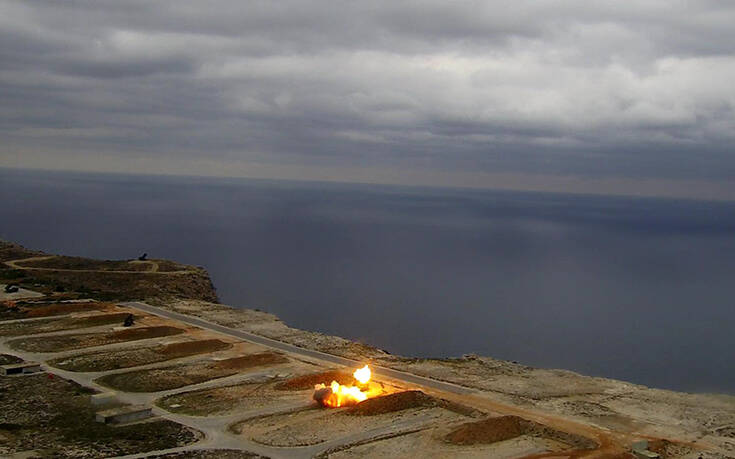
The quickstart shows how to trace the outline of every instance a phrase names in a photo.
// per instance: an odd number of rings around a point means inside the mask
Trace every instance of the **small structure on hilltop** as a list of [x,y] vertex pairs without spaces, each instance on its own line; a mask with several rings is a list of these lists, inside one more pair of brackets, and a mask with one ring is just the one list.
[[147,259],[147,253],[143,253],[142,255],[138,257],[138,260],[141,261],[146,261]]

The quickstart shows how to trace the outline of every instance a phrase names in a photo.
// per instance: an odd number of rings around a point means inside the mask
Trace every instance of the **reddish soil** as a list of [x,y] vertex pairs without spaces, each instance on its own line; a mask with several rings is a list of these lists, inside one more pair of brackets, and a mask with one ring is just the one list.
[[57,352],[123,342],[168,336],[183,333],[182,329],[166,326],[150,327],[136,328],[109,333],[94,333],[26,338],[16,339],[8,343],[12,348],[34,352]]
[[275,385],[273,389],[280,390],[296,391],[305,390],[313,390],[315,385],[320,384],[324,384],[329,385],[333,380],[343,385],[354,384],[355,380],[352,374],[336,370],[329,371],[294,377],[281,382]]
[[179,334],[183,332],[181,329],[168,326],[159,326],[155,327],[130,328],[126,330],[122,330],[111,333],[108,335],[113,342],[124,341],[137,340],[160,337]]
[[421,391],[415,390],[410,390],[372,398],[359,403],[348,410],[346,414],[369,416],[389,413],[422,406],[437,406],[437,401],[432,397],[427,395]]
[[6,323],[0,324],[0,335],[9,336],[16,336],[45,333],[75,329],[93,327],[118,323],[122,325],[123,321],[130,314],[126,313],[119,313],[117,314],[101,314],[87,317],[73,318],[50,318],[24,322]]
[[192,341],[169,344],[162,347],[159,352],[165,355],[175,356],[182,355],[184,356],[208,352],[213,352],[226,349],[232,345],[216,339],[211,339],[209,340]]
[[68,314],[73,312],[99,310],[104,310],[108,308],[114,307],[114,305],[107,303],[59,303],[54,304],[24,309],[25,315],[28,318],[34,318]]
[[271,352],[265,352],[219,361],[203,361],[160,368],[156,368],[106,375],[99,378],[95,381],[115,389],[130,392],[154,392],[176,388],[199,383],[210,380],[235,375],[240,371],[249,368],[283,363],[289,361],[284,356]]
[[121,325],[130,314],[125,312],[118,313],[97,315],[72,319],[70,319],[68,323],[71,328],[79,328],[96,326],[101,325],[105,325],[117,322]]
[[489,444],[514,438],[524,434],[528,430],[527,421],[521,418],[513,416],[498,417],[490,418],[479,421],[463,424],[453,431],[446,435],[445,440],[453,444],[462,445]]
[[287,358],[280,354],[269,352],[264,352],[256,354],[252,354],[234,358],[219,361],[213,364],[212,367],[219,370],[237,370],[254,367],[284,363],[288,362]]
[[523,435],[546,438],[560,442],[570,446],[570,449],[583,450],[598,448],[598,444],[582,436],[561,431],[515,416],[503,416],[484,419],[479,421],[466,423],[460,426],[445,436],[445,441],[454,444],[460,445],[489,444],[514,438]]
[[218,351],[230,348],[231,344],[214,339],[208,340],[194,341],[149,347],[138,347],[78,355],[71,357],[65,357],[48,361],[52,366],[70,371],[84,372],[95,371],[105,371],[138,366],[193,355]]

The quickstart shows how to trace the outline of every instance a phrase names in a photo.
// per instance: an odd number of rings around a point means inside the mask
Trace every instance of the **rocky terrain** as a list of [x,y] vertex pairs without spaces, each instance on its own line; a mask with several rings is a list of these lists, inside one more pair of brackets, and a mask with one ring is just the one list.
[[[212,284],[204,270],[163,260],[129,260],[103,261],[43,254],[9,243],[0,243],[0,283],[17,283],[26,290],[0,296],[0,366],[41,361],[41,373],[0,377],[0,455],[15,457],[102,457],[136,453],[157,457],[493,457],[633,457],[632,443],[647,440],[648,453],[667,458],[735,458],[735,396],[714,394],[690,394],[656,389],[610,379],[589,377],[563,370],[541,369],[472,354],[453,359],[420,359],[398,356],[346,339],[290,327],[274,315],[258,310],[236,309],[217,303]],[[311,397],[315,383],[354,384],[351,367],[369,363],[378,374],[370,384],[374,396],[352,407],[329,409],[318,407]],[[154,417],[117,426],[95,423],[95,393],[114,400],[113,406],[150,406]],[[136,303],[121,303],[129,299],[144,300],[153,310],[135,308]]]
[[202,268],[185,265],[165,260],[150,259],[143,262],[136,259],[128,260],[99,260],[77,257],[58,256],[27,249],[17,244],[0,240],[0,282],[6,284],[17,284],[28,289],[52,295],[58,298],[70,299],[83,297],[104,300],[125,300],[158,297],[188,298],[210,301],[217,301],[215,290],[207,272]]
[[400,370],[477,389],[498,401],[557,414],[607,429],[623,429],[645,436],[670,438],[680,442],[714,446],[726,457],[735,456],[735,396],[720,394],[692,394],[657,389],[611,379],[590,377],[564,370],[534,368],[489,357],[470,355],[454,359],[417,359],[392,355],[378,349],[337,337],[291,328],[275,316],[266,312],[232,308],[224,305],[193,300],[157,301],[158,306],[178,312],[204,318],[212,322],[237,328],[307,348],[317,350]]

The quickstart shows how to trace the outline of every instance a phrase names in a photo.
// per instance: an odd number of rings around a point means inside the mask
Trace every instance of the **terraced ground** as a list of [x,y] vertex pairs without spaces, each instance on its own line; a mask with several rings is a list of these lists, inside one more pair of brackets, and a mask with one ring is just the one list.
[[151,369],[106,375],[95,380],[99,384],[116,390],[128,392],[157,392],[192,385],[211,380],[234,375],[251,368],[272,366],[286,363],[290,360],[280,354],[269,352],[262,352],[255,354],[247,355],[216,361],[199,362],[168,367]]
[[[246,457],[575,457],[626,458],[633,440],[649,439],[649,448],[665,458],[735,458],[735,397],[698,394],[682,394],[556,370],[537,369],[485,357],[470,356],[454,359],[408,359],[341,338],[290,328],[270,314],[253,310],[239,310],[187,296],[186,278],[202,274],[195,268],[159,261],[93,261],[33,253],[13,245],[0,244],[0,261],[9,262],[0,272],[0,278],[25,279],[25,287],[39,286],[42,297],[0,302],[0,366],[34,360],[43,363],[43,374],[0,378],[0,455],[97,457],[145,452],[149,457]],[[311,400],[315,384],[355,384],[351,371],[368,361],[374,369],[375,397],[351,407],[326,409]],[[104,399],[116,405],[141,405],[153,408],[154,418],[113,427],[94,422],[93,391],[110,391]],[[95,299],[110,294],[122,299],[154,292],[156,307],[139,303],[77,302],[90,292]],[[136,318],[133,327],[119,327],[132,312]],[[76,288],[82,280],[95,288]]]
[[209,340],[186,341],[149,347],[138,347],[130,349],[123,349],[85,354],[51,360],[47,363],[53,366],[64,370],[78,372],[107,371],[144,365],[176,359],[201,354],[207,354],[231,348],[232,344],[214,339]]

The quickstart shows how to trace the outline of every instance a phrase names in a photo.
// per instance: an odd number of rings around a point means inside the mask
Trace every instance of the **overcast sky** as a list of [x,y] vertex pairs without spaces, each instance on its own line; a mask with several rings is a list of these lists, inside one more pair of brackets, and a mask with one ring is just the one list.
[[735,199],[735,83],[735,1],[651,1],[407,2],[169,1],[0,0],[0,167],[14,167],[260,177],[664,195]]

